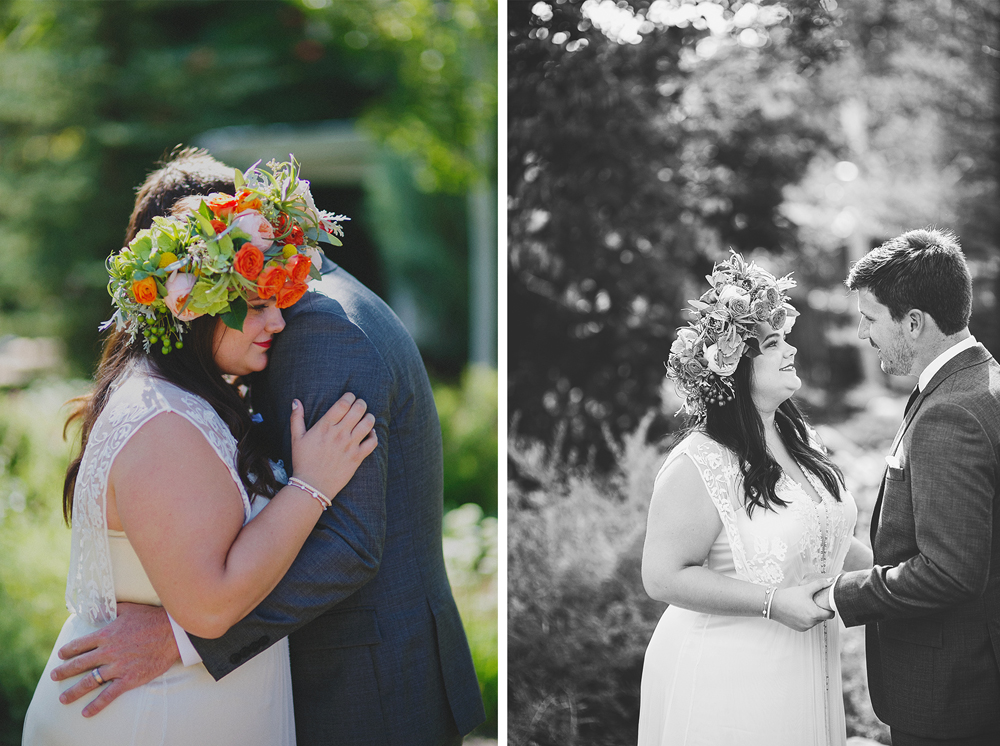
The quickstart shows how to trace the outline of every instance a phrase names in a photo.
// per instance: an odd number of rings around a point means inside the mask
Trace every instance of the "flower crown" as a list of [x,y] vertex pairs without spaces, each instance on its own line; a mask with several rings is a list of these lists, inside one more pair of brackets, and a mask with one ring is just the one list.
[[286,308],[296,303],[308,289],[308,280],[318,278],[321,261],[320,240],[339,246],[345,216],[317,210],[307,181],[299,178],[299,165],[291,155],[289,162],[270,161],[264,170],[256,164],[244,173],[235,171],[235,197],[221,192],[190,200],[198,205],[183,217],[154,217],[152,227],[140,231],[127,247],[109,257],[106,264],[110,277],[108,289],[116,309],[114,316],[100,327],[102,331],[114,323],[117,329],[129,332],[133,341],[140,332],[145,338],[146,352],[157,343],[164,354],[183,346],[182,336],[190,321],[203,315],[219,316],[230,327],[241,331],[246,314],[248,295],[255,293],[264,300],[275,296],[277,308]]
[[697,300],[690,300],[688,312],[694,316],[694,320],[678,330],[670,351],[666,374],[686,401],[680,410],[700,421],[704,420],[708,403],[723,404],[733,399],[732,377],[743,355],[754,357],[760,354],[755,325],[766,321],[774,328],[788,332],[799,314],[790,304],[785,291],[797,285],[789,274],[779,279],[752,262],[747,262],[734,251],[729,259],[716,265],[707,279],[712,287]]

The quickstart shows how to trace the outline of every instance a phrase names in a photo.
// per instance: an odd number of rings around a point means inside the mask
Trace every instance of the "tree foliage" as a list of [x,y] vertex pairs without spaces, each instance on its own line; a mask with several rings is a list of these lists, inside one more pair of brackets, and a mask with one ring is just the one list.
[[230,125],[292,124],[355,118],[405,158],[416,185],[429,192],[460,192],[495,173],[495,148],[482,146],[496,135],[496,0],[371,0],[343,3],[264,0],[253,2],[146,0],[82,3],[69,0],[16,0],[0,4],[0,307],[2,332],[63,336],[77,361],[88,368],[96,350],[96,325],[110,314],[103,260],[120,246],[135,189],[156,161],[177,142],[187,143],[204,131]]
[[[608,4],[567,2],[554,5],[511,5],[508,56],[508,175],[510,252],[508,266],[509,401],[521,432],[546,438],[560,419],[568,422],[568,446],[610,456],[601,443],[635,429],[640,418],[658,403],[664,362],[692,278],[700,278],[730,246],[743,252],[795,250],[797,231],[780,213],[783,187],[800,179],[812,155],[827,144],[826,134],[795,103],[795,97],[816,67],[835,53],[836,15],[813,1],[770,7],[737,17],[742,3],[715,3],[718,12],[697,16],[693,6],[650,3],[618,4],[617,26]],[[631,36],[621,26],[628,14],[645,19]],[[656,14],[665,5],[675,7],[675,16]],[[652,428],[663,432],[663,417]]]

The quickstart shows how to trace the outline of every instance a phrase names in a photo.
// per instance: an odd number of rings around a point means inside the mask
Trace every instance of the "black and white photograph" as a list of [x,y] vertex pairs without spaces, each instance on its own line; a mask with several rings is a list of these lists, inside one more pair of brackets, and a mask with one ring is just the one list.
[[990,0],[818,1],[546,0],[509,4],[507,32],[507,579],[508,743],[523,746],[582,744],[661,746],[846,746],[1000,743],[1000,368],[1000,215],[998,211],[998,5]]

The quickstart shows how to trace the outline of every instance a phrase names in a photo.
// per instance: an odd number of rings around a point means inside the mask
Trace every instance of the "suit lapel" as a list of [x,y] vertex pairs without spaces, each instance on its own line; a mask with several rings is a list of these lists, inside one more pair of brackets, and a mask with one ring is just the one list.
[[[958,354],[947,362],[932,378],[925,389],[921,390],[910,409],[906,413],[893,441],[889,454],[894,456],[902,439],[923,403],[945,380],[962,370],[980,364],[988,362],[992,357],[988,351],[980,343],[973,347]],[[880,523],[881,511],[886,482],[887,470],[884,470],[878,497],[873,510],[870,534],[873,548],[876,534]]]

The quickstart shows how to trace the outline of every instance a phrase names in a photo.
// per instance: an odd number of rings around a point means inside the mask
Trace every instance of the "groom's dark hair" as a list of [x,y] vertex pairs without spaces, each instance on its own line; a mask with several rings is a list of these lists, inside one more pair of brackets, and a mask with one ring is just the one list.
[[154,216],[169,216],[173,205],[181,198],[193,195],[208,195],[214,192],[232,193],[234,189],[234,170],[214,158],[204,149],[178,145],[157,164],[158,168],[149,174],[144,182],[138,189],[133,211],[129,221],[124,244],[128,245],[140,230],[151,227]]
[[956,334],[968,325],[972,307],[972,290],[971,277],[957,237],[948,230],[920,229],[907,232],[886,242],[872,250],[853,265],[845,283],[850,290],[869,289],[880,303],[888,308],[892,319],[898,322],[910,309],[918,309],[930,315],[944,335]]

